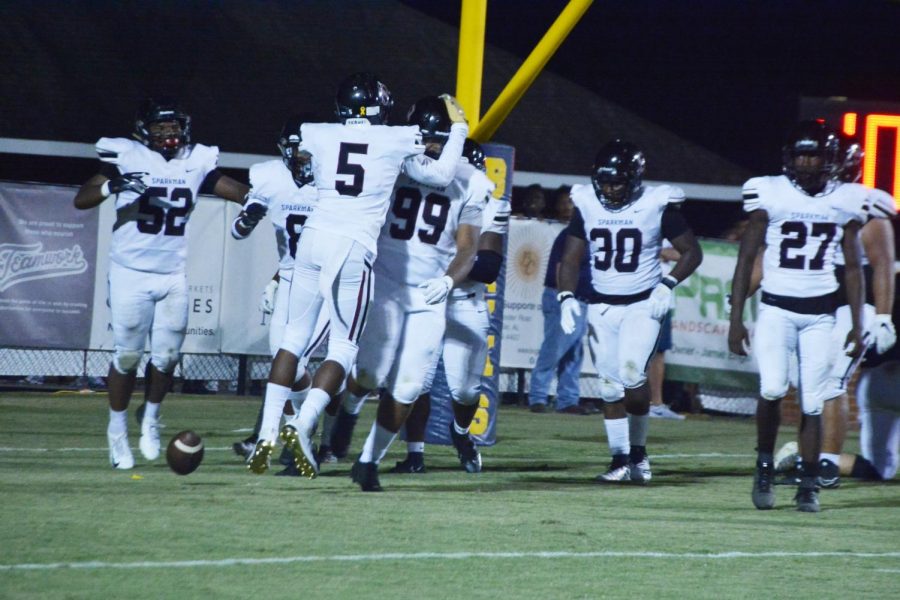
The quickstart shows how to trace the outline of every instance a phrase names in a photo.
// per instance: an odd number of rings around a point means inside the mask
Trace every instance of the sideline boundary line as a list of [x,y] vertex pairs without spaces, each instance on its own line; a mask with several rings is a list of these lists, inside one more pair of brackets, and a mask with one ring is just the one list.
[[858,558],[863,559],[900,558],[900,552],[885,552],[881,553],[841,551],[827,552],[789,552],[785,551],[747,552],[693,553],[622,551],[573,552],[569,551],[535,551],[531,552],[457,552],[391,553],[344,555],[311,555],[288,557],[254,558],[230,558],[215,560],[157,561],[124,562],[120,563],[100,561],[44,563],[27,563],[0,565],[0,571],[41,571],[71,569],[89,570],[104,569],[142,569],[246,566],[325,562],[370,562],[404,560],[426,560],[511,559],[531,558],[542,559],[569,558],[622,558],[727,560],[747,558]]

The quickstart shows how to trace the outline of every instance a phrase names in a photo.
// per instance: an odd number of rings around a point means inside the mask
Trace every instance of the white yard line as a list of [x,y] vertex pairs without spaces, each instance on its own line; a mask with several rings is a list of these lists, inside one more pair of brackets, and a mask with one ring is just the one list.
[[846,558],[869,559],[900,558],[900,552],[853,552],[847,551],[825,552],[743,552],[697,553],[618,551],[575,552],[567,551],[533,551],[529,552],[464,552],[382,553],[347,555],[305,555],[290,557],[252,558],[228,558],[215,560],[113,562],[98,561],[59,563],[25,563],[0,565],[0,571],[39,571],[73,569],[89,570],[106,569],[142,569],[249,566],[323,562],[363,562],[429,560],[510,559],[601,558],[685,559],[716,560],[786,558]]

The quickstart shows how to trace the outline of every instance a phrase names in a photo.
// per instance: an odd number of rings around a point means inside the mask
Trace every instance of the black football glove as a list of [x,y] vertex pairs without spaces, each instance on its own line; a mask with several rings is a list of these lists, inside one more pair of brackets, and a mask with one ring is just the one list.
[[232,236],[236,239],[244,239],[250,234],[267,212],[267,205],[254,201],[248,201],[239,215],[233,222],[232,227]]
[[131,191],[141,195],[146,191],[148,186],[142,182],[142,176],[147,173],[137,172],[129,172],[115,178],[111,179],[104,183],[101,189],[102,193],[107,197],[114,194],[118,194],[127,191]]

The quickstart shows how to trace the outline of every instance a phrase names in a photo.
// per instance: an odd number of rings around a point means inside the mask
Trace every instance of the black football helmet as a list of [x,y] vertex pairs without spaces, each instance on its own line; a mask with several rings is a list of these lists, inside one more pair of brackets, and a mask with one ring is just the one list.
[[809,195],[814,195],[823,191],[829,182],[837,176],[841,164],[839,140],[837,134],[822,122],[812,120],[800,122],[790,133],[782,152],[783,171],[790,181]]
[[[645,168],[645,158],[643,152],[635,145],[617,138],[609,142],[602,147],[596,156],[591,177],[595,193],[600,202],[607,210],[616,211],[624,209],[637,199],[642,185],[642,180]],[[608,188],[604,192],[604,185]]]
[[846,183],[855,183],[861,180],[862,173],[862,164],[864,156],[864,152],[860,141],[855,137],[839,133],[840,151],[841,162],[838,175],[839,180]]
[[295,184],[299,187],[310,184],[314,181],[311,161],[308,155],[303,157],[299,150],[301,139],[300,127],[304,121],[302,117],[295,115],[286,120],[279,136],[277,145],[282,156],[282,160],[291,173]]
[[[148,97],[141,105],[136,115],[134,137],[150,149],[159,152],[167,161],[178,155],[182,149],[190,144],[191,136],[191,118],[181,107],[176,99],[165,96]],[[160,132],[151,132],[151,126],[157,123],[177,122],[180,127]]]
[[336,96],[336,112],[338,119],[342,122],[355,118],[366,118],[373,124],[386,124],[393,102],[391,94],[387,87],[375,75],[368,73],[356,73],[347,78],[339,85]]
[[451,123],[444,101],[435,95],[422,98],[412,105],[407,113],[407,124],[419,126],[422,136],[423,142],[430,147],[426,149],[426,155],[438,159],[441,150],[449,135]]
[[486,155],[481,145],[476,141],[470,138],[465,139],[462,155],[472,165],[482,172],[486,172]]

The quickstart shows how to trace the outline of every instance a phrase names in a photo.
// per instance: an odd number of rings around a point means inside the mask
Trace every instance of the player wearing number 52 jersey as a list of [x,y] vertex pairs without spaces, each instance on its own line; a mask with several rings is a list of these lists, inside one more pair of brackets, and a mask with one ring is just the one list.
[[217,171],[218,148],[190,142],[190,118],[171,98],[147,99],[138,112],[133,140],[122,138],[100,138],[95,147],[104,164],[100,172],[81,186],[74,200],[75,208],[88,209],[97,206],[110,196],[115,196],[116,217],[110,248],[109,294],[115,350],[108,377],[110,412],[108,435],[111,463],[117,469],[131,469],[134,463],[127,439],[126,412],[134,386],[137,369],[149,334],[152,362],[148,365],[149,393],[141,428],[140,450],[146,459],[153,460],[159,456],[158,418],[160,403],[171,385],[173,370],[177,363],[187,327],[188,301],[185,273],[188,221],[200,192],[211,192],[227,200],[242,203],[248,188]]
[[861,186],[840,185],[837,181],[839,144],[836,134],[818,121],[801,122],[790,135],[783,151],[783,176],[751,178],[744,186],[744,208],[749,214],[749,225],[742,240],[733,280],[731,321],[728,340],[730,351],[745,356],[749,339],[742,318],[753,263],[761,245],[766,244],[763,257],[762,301],[752,346],[760,372],[760,397],[757,408],[757,467],[751,496],[757,509],[772,509],[775,500],[772,485],[774,448],[780,420],[780,404],[789,387],[789,357],[794,351],[798,355],[800,399],[803,416],[800,432],[803,472],[795,499],[799,511],[818,512],[819,506],[815,482],[821,445],[821,417],[824,401],[829,399],[828,382],[832,359],[828,349],[838,305],[838,283],[833,272],[836,248],[841,243],[845,261],[845,279],[852,326],[844,342],[847,354],[857,357],[863,349],[861,318],[863,291],[859,252],[859,229],[867,216],[864,206],[867,193]]
[[[573,186],[571,196],[576,209],[568,228],[568,235],[558,274],[558,298],[561,303],[561,327],[567,334],[573,332],[580,307],[574,295],[583,253],[589,251],[592,263],[592,284],[595,294],[589,305],[587,314],[589,347],[601,384],[606,429],[612,461],[607,472],[598,476],[598,482],[649,481],[651,474],[646,445],[650,396],[646,370],[658,342],[661,321],[668,312],[672,289],[694,271],[702,260],[702,250],[679,210],[685,196],[681,189],[671,185],[643,186],[642,180],[645,164],[643,153],[631,143],[615,140],[603,146],[596,157],[592,178],[593,187]],[[669,275],[663,278],[659,257],[663,238],[668,239],[681,256]]]
[[384,126],[392,101],[386,86],[374,76],[360,72],[341,83],[335,100],[340,124],[303,124],[300,150],[311,157],[314,178],[319,197],[317,208],[308,220],[298,245],[289,303],[289,319],[281,347],[274,360],[267,389],[267,400],[259,441],[248,466],[256,473],[265,472],[276,436],[279,412],[296,374],[297,360],[312,341],[314,322],[310,317],[324,304],[330,319],[329,350],[294,426],[282,432],[282,438],[293,453],[298,470],[312,478],[319,472],[309,439],[321,413],[342,387],[347,373],[356,360],[359,339],[365,326],[374,287],[372,268],[377,252],[376,243],[398,175],[403,171],[418,181],[439,187],[448,186],[456,170],[467,129],[461,109],[448,97],[457,121],[453,126],[444,152],[439,160],[426,159],[418,127]]

